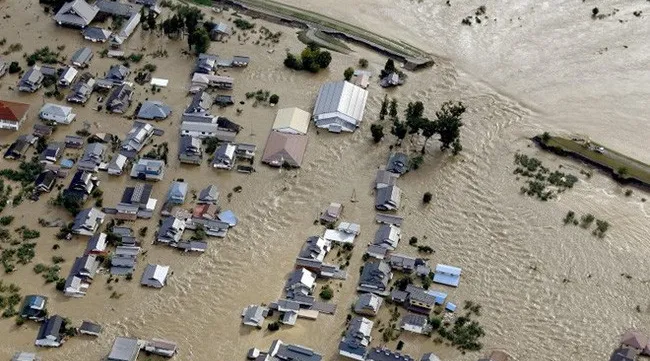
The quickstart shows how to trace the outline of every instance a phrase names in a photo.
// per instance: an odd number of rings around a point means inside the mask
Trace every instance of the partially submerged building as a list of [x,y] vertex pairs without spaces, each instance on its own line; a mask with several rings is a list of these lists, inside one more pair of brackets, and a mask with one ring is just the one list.
[[401,239],[401,230],[399,227],[392,225],[382,224],[377,231],[373,242],[374,245],[383,247],[391,251],[396,249]]
[[141,105],[137,115],[138,118],[148,120],[163,120],[167,118],[172,112],[171,108],[162,102],[158,101],[151,101],[147,100]]
[[376,190],[375,197],[375,209],[382,211],[396,211],[400,207],[401,197],[401,190],[396,186],[387,186],[389,187],[380,188]]
[[30,106],[29,104],[4,100],[0,100],[0,129],[18,130],[27,117]]
[[100,143],[89,143],[86,147],[82,156],[80,160],[77,164],[78,169],[91,172],[97,172],[99,168],[99,165],[103,162],[103,158],[106,150],[106,146]]
[[164,176],[164,172],[165,164],[162,160],[142,158],[137,161],[133,166],[130,175],[133,178],[144,180],[149,180],[158,181],[162,180]]
[[242,312],[242,324],[253,327],[260,328],[262,327],[265,319],[269,314],[269,310],[267,307],[256,305],[248,305]]
[[121,114],[125,112],[131,104],[131,100],[133,95],[133,90],[131,86],[127,84],[122,84],[112,91],[106,101],[106,110],[113,113]]
[[213,168],[221,169],[230,170],[234,167],[235,161],[235,157],[236,145],[229,143],[224,143],[217,147],[213,155],[213,159],[211,164]]
[[279,109],[276,115],[272,128],[273,131],[291,134],[307,134],[308,129],[311,118],[311,114],[303,110],[296,107],[288,108]]
[[89,5],[85,0],[74,0],[63,5],[54,17],[54,20],[60,25],[82,28],[84,28],[91,23],[99,11],[98,7],[94,5]]
[[389,294],[389,283],[392,278],[392,273],[389,265],[385,262],[381,260],[377,260],[371,261],[365,263],[362,270],[357,290],[363,292],[373,293],[381,296],[385,296]]
[[328,82],[321,87],[314,107],[313,116],[315,124],[318,128],[323,128],[335,133],[346,132],[353,132],[360,124],[363,118],[368,94],[366,90],[346,81]]
[[110,352],[107,358],[107,361],[135,361],[141,349],[138,339],[133,338],[121,337],[116,337],[113,344]]
[[72,233],[85,236],[90,236],[94,235],[97,231],[99,227],[103,222],[106,215],[97,208],[88,208],[79,212],[75,217],[71,231]]
[[47,317],[47,297],[39,295],[27,295],[24,300],[22,306],[20,310],[20,317],[27,320],[42,321]]
[[161,288],[165,286],[166,282],[169,272],[170,267],[156,264],[148,264],[145,269],[141,279],[141,285],[154,288]]
[[308,135],[280,133],[282,132],[271,132],[267,140],[265,149],[262,158],[262,162],[275,167],[288,167],[297,168],[302,165],[304,154],[306,150],[308,141]]
[[60,105],[51,103],[47,103],[39,110],[39,117],[44,120],[49,121],[53,121],[60,124],[69,124],[75,119],[76,115],[72,112],[72,108],[70,107]]
[[339,355],[348,358],[359,361],[365,361],[365,356],[372,340],[371,334],[374,323],[370,320],[363,317],[354,317],[349,323],[344,335],[339,344]]
[[383,303],[383,298],[380,297],[372,293],[362,293],[358,298],[354,306],[354,312],[361,315],[371,316],[372,317],[377,315]]
[[157,203],[157,200],[151,197],[153,189],[151,184],[140,183],[135,186],[126,188],[122,196],[120,203],[115,207],[116,211],[115,218],[125,220],[134,220],[138,218],[149,219],[152,217]]
[[42,347],[59,347],[65,342],[64,333],[64,319],[58,315],[54,315],[44,321],[41,325],[38,333],[36,338],[35,345]]
[[142,150],[142,149],[154,135],[154,127],[150,124],[138,121],[134,121],[132,128],[130,129],[120,147],[121,153],[128,157],[133,157]]
[[180,137],[179,148],[179,161],[182,163],[199,165],[202,163],[202,159],[203,153],[201,140],[197,137],[195,137],[188,135],[183,135]]
[[37,65],[33,65],[28,71],[24,73],[20,80],[18,84],[18,90],[22,92],[26,92],[33,93],[41,88],[45,76],[41,71],[41,67]]
[[82,32],[82,36],[87,40],[94,42],[98,42],[103,43],[109,40],[112,34],[111,30],[107,30],[99,27],[86,27]]

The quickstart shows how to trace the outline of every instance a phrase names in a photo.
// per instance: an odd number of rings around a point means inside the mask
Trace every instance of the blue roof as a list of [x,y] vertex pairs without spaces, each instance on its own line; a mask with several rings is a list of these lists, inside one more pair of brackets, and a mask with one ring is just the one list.
[[436,273],[444,273],[446,274],[460,276],[461,272],[461,268],[451,266],[442,264],[438,264],[436,267]]
[[445,301],[447,297],[447,294],[443,292],[428,290],[424,292],[435,297],[435,303],[438,304],[443,304]]
[[33,295],[26,297],[26,301],[30,308],[38,307],[42,307],[41,306],[46,300],[47,299],[43,296]]
[[234,213],[231,210],[227,210],[220,213],[219,212],[218,219],[222,221],[228,223],[231,227],[236,225],[238,221],[238,220]]
[[455,311],[457,306],[454,304],[450,302],[448,302],[445,308],[447,308],[445,309],[451,312],[454,312]]
[[433,278],[433,282],[445,285],[456,287],[458,287],[460,280],[460,276],[453,276],[445,274],[437,273],[436,273]]
[[61,161],[61,167],[66,168],[72,168],[74,165],[74,161],[70,159],[65,159]]

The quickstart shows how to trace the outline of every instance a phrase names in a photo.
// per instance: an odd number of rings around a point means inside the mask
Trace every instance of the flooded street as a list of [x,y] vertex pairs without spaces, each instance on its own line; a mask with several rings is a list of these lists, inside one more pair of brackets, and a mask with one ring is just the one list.
[[[486,4],[488,19],[468,27],[459,23],[484,3],[472,0],[444,5],[443,1],[331,0],[327,2],[283,0],[414,44],[437,55],[435,67],[409,75],[407,85],[386,92],[399,101],[401,113],[409,101],[422,101],[430,118],[445,100],[460,100],[467,106],[462,133],[463,152],[456,158],[440,153],[437,142],[430,140],[423,166],[397,181],[404,192],[400,214],[406,217],[399,253],[418,254],[407,242],[412,235],[435,250],[429,264],[444,263],[464,269],[459,289],[445,289],[457,305],[469,299],[484,306],[479,320],[485,328],[484,349],[503,348],[521,361],[604,360],[616,345],[619,334],[632,327],[650,332],[649,284],[650,250],[649,194],[637,189],[627,198],[625,189],[597,171],[591,179],[582,175],[574,188],[546,203],[519,194],[522,182],[514,177],[513,155],[518,152],[536,156],[554,170],[559,166],[576,175],[589,168],[535,149],[527,138],[542,132],[583,135],[625,154],[650,163],[649,143],[650,54],[648,50],[650,3],[643,1],[614,1],[601,8],[602,15],[620,10],[606,19],[591,19],[592,4],[580,2],[511,0]],[[154,125],[165,130],[165,136],[153,138],[155,143],[169,142],[170,163],[164,180],[154,185],[154,196],[161,204],[173,179],[183,178],[195,192],[212,183],[219,185],[222,208],[234,210],[240,222],[224,239],[210,239],[208,252],[201,256],[187,255],[151,243],[158,219],[134,222],[133,228],[150,227],[142,245],[147,254],[140,259],[133,280],[106,285],[107,275],[98,275],[85,298],[68,299],[32,271],[34,263],[49,263],[52,255],[65,257],[60,276],[66,277],[75,256],[81,256],[87,240],[56,241],[57,229],[38,228],[38,218],[70,220],[63,210],[47,204],[49,196],[2,211],[16,217],[10,229],[24,225],[41,231],[34,260],[1,280],[20,284],[22,295],[38,293],[50,296],[49,311],[68,317],[76,323],[88,318],[106,327],[99,339],[74,338],[57,350],[36,349],[33,344],[38,328],[31,322],[17,328],[13,319],[0,319],[0,358],[9,359],[15,351],[38,351],[45,361],[98,360],[108,355],[114,336],[159,337],[179,342],[178,361],[243,360],[249,347],[267,348],[275,338],[317,349],[329,361],[338,359],[337,348],[350,306],[354,301],[363,253],[376,232],[371,187],[376,169],[385,164],[393,137],[373,145],[369,127],[377,118],[385,91],[372,82],[363,126],[351,135],[318,134],[313,126],[302,169],[282,172],[256,163],[257,173],[215,172],[205,163],[199,167],[180,165],[177,159],[179,116],[191,99],[185,95],[193,63],[184,40],[173,42],[139,30],[129,40],[127,53],[167,50],[170,57],[146,58],[134,68],[151,62],[158,66],[154,76],[170,79],[169,87],[152,96],[148,87],[136,86],[134,104],[147,98],[164,101],[174,109],[171,118]],[[322,235],[323,228],[312,223],[328,202],[344,203],[343,220],[362,225],[345,281],[333,283],[338,311],[334,316],[320,315],[317,321],[301,320],[274,333],[241,327],[240,311],[247,305],[277,301],[302,244],[309,235]],[[295,53],[303,49],[292,29],[255,21],[284,34],[272,54],[266,48],[232,39],[226,44],[213,43],[210,52],[223,56],[250,55],[250,67],[223,73],[235,77],[235,100],[245,100],[245,93],[263,88],[280,95],[279,107],[298,107],[310,111],[321,83],[341,79],[344,69],[366,57],[374,74],[378,74],[386,59],[361,47],[349,55],[334,54],[329,70],[315,75],[286,70],[282,63],[286,47]],[[12,13],[1,33],[8,43],[23,43],[23,50],[5,57],[26,66],[22,55],[44,46],[66,45],[62,53],[69,55],[83,44],[97,51],[89,71],[102,75],[115,60],[99,58],[100,45],[89,45],[73,30],[56,27],[35,2],[0,0],[0,13]],[[237,141],[257,144],[259,159],[277,108],[247,104],[212,111],[244,126]],[[58,128],[52,139],[60,140],[91,122],[90,132],[110,132],[123,138],[133,121],[95,111],[95,94],[85,107],[74,107],[78,121]],[[426,351],[449,361],[476,361],[480,353],[461,353],[425,337],[403,334],[404,351],[417,359]],[[0,80],[0,98],[31,103],[30,117],[19,133],[25,135],[37,120],[43,91],[29,96],[12,90],[19,78],[8,74]],[[564,226],[561,220],[570,209],[578,214],[590,213],[613,224],[603,240],[580,227]],[[163,290],[141,289],[139,280],[146,263],[169,265],[174,273]],[[106,207],[117,204],[125,186],[138,183],[125,176],[114,178],[99,172]],[[422,143],[407,136],[401,149],[417,152]],[[11,144],[17,133],[0,132],[0,144]],[[434,195],[431,204],[422,206],[422,193],[429,191]],[[225,198],[237,185],[244,189],[229,201]],[[381,344],[381,334],[375,328],[373,345]],[[1,168],[16,166],[12,161],[0,160]],[[108,298],[114,291],[123,295],[118,299]],[[224,21],[229,15],[208,14]],[[359,202],[349,202],[354,191]],[[631,14],[643,9],[643,18]]]

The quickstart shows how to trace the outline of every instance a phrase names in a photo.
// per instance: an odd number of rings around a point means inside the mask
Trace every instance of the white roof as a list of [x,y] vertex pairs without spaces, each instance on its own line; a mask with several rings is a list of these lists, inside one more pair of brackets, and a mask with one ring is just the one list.
[[67,106],[60,105],[51,103],[46,103],[40,110],[41,113],[45,113],[54,114],[60,116],[65,116],[63,117],[70,115],[72,112],[72,108]]
[[344,231],[327,229],[324,234],[323,238],[329,241],[341,243],[353,243],[356,236],[356,233],[349,233]]
[[157,265],[156,264],[154,273],[152,279],[153,279],[163,284],[167,276],[170,266],[165,266]]
[[168,85],[169,81],[168,79],[158,78],[152,78],[150,82],[150,85],[152,85],[160,87],[165,87]]
[[368,94],[366,90],[346,81],[338,81],[324,84],[320,89],[314,109],[314,121],[325,120],[333,118],[337,118],[345,122],[356,126],[360,123],[363,117]]
[[309,126],[311,114],[298,108],[294,107],[292,108],[285,108],[278,110],[272,129],[281,132],[285,131],[293,133],[306,134]]
[[436,273],[443,273],[453,275],[458,275],[458,277],[461,273],[461,268],[451,266],[442,264],[438,264],[436,267]]

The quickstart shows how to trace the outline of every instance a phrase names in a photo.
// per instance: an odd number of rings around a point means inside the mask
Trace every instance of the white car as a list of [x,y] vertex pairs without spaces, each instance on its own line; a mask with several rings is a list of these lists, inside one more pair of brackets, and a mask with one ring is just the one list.
[[605,152],[605,148],[601,146],[600,146],[596,148],[595,151],[602,154]]

